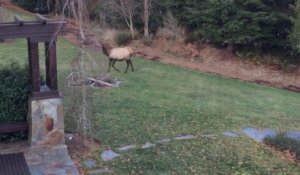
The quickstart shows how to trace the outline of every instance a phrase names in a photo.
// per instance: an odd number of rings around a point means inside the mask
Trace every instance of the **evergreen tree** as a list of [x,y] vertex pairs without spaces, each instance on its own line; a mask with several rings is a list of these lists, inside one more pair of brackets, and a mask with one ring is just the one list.
[[25,0],[12,0],[12,2],[20,6],[29,11],[37,13],[47,13],[48,11],[47,5],[46,1],[34,0],[29,0],[31,1]]
[[290,47],[288,37],[291,32],[293,24],[290,18],[293,13],[293,8],[291,7],[295,4],[295,0],[288,0],[284,1],[280,0],[169,0],[169,7],[180,24],[184,26],[187,30],[187,32],[192,32],[196,38],[215,44],[222,45],[248,46],[265,49],[280,48],[286,49]]

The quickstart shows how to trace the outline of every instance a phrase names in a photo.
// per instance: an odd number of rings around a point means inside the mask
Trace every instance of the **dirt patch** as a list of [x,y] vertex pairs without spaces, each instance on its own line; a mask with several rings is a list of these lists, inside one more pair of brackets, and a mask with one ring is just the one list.
[[[141,47],[140,44],[134,43],[131,45],[135,46],[135,54],[146,59],[157,60],[169,64],[173,64],[182,67],[223,76],[255,83],[262,84],[279,88],[297,92],[300,92],[300,67],[296,66],[291,72],[284,72],[280,70],[275,66],[257,65],[250,61],[241,59],[239,58],[229,50],[213,48],[204,44],[198,47],[190,45],[182,46],[185,44],[174,44],[174,42],[169,43],[166,41],[153,43],[152,48],[148,47]],[[163,51],[178,56],[173,56],[162,54]]]
[[[65,36],[65,38],[69,40],[72,43],[76,45],[80,45],[80,34],[79,25],[78,21],[74,20],[75,19],[66,18],[65,20],[67,25],[67,29],[68,33]],[[97,37],[88,26],[90,25],[84,25],[84,27],[83,28],[86,39],[85,39],[84,43],[87,47],[97,49],[101,49],[101,45],[99,42]]]
[[296,165],[300,165],[300,161],[297,160],[296,157],[295,153],[293,153],[289,150],[280,151],[264,143],[265,147],[271,152],[278,157],[279,157],[284,160],[286,160],[290,162],[291,162]]
[[71,157],[73,161],[81,175],[84,175],[88,173],[82,168],[81,164],[81,160],[85,159],[83,158],[88,158],[92,156],[100,147],[100,142],[97,140],[92,138],[88,138],[86,141],[86,144],[83,143],[82,139],[79,135],[75,134],[66,134],[66,145],[68,146],[68,150]]

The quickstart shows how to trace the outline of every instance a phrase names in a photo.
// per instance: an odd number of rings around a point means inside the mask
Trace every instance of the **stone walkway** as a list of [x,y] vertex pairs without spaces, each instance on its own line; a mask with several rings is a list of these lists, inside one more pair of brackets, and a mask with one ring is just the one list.
[[19,143],[7,144],[0,144],[0,154],[8,154],[12,153],[23,152],[31,173],[33,175],[79,175],[78,171],[75,166],[68,153],[66,145],[57,146],[52,148],[40,147],[34,148],[30,148],[27,142],[17,142]]
[[[149,142],[149,141],[141,145],[142,144],[121,145],[123,146],[118,147],[117,150],[120,153],[119,154],[110,149],[103,151],[100,156],[103,161],[110,161],[122,155],[121,154],[121,153],[131,150],[132,149],[148,149],[156,146],[159,144],[166,144],[171,141],[189,140],[198,138],[194,135],[181,135],[173,138],[164,138],[160,140],[154,141],[154,143]],[[89,163],[94,161],[96,160],[86,160],[84,163],[86,167],[91,168],[91,166],[89,166]],[[201,135],[201,137],[207,137],[207,135]],[[209,137],[211,136],[210,134]]]
[[[0,154],[8,154],[13,153],[24,152],[25,158],[26,160],[32,175],[79,175],[78,170],[77,170],[68,153],[67,147],[66,145],[62,145],[50,148],[42,147],[30,148],[27,142],[17,142],[19,143],[7,144],[0,144]],[[110,161],[117,157],[121,156],[121,153],[133,149],[146,149],[154,147],[158,144],[165,144],[173,140],[174,141],[195,139],[198,137],[194,135],[181,135],[176,137],[170,138],[164,138],[160,140],[155,141],[154,143],[148,142],[142,145],[139,144],[123,145],[117,148],[120,154],[117,153],[112,150],[107,150],[103,151],[100,155],[103,161]],[[260,142],[267,136],[275,136],[277,132],[273,129],[267,128],[263,129],[251,128],[244,128],[240,131],[246,136]],[[108,168],[99,169],[96,165],[96,160],[90,159],[84,161],[84,165],[90,170],[88,174],[101,174],[112,173],[113,171]],[[300,132],[296,131],[289,131],[286,136],[296,140],[300,140]],[[224,131],[222,135],[230,137],[241,137],[240,134],[229,131]],[[217,135],[212,134],[210,135],[198,135],[201,137],[206,137],[213,138]]]
[[[167,138],[162,138],[162,139],[151,142],[148,141],[143,144],[131,143],[133,144],[124,144],[117,146],[112,149],[109,146],[108,149],[102,151],[99,155],[100,159],[105,162],[113,161],[115,159],[122,157],[123,153],[131,150],[144,149],[150,149],[159,145],[160,144],[167,144],[170,142],[176,142],[186,140],[186,141],[203,137],[215,140],[218,134],[199,135],[201,134],[195,135],[183,135],[175,136]],[[234,139],[240,138],[244,136],[253,139],[258,142],[262,142],[265,137],[270,136],[276,136],[276,129],[267,128],[263,129],[246,127],[242,129],[237,133],[230,131],[226,131],[222,132],[223,137],[230,137]],[[87,171],[87,174],[91,175],[102,174],[110,174],[114,172],[112,168],[106,167],[99,167],[97,162],[101,160],[97,159],[92,159],[91,158],[83,160],[83,164]],[[292,138],[299,141],[300,139],[300,132],[296,131],[287,131],[287,137]]]
[[[158,144],[164,144],[169,142],[173,140],[173,141],[186,140],[196,139],[198,137],[195,135],[182,135],[171,138],[166,138],[159,140],[153,142],[155,143],[147,142],[144,145],[134,144],[123,145],[115,149],[119,152],[117,153],[110,149],[103,151],[100,156],[101,157],[103,161],[110,161],[116,158],[121,156],[121,153],[128,151],[132,149],[136,149],[140,148],[142,149],[146,149],[154,147]],[[265,138],[269,136],[273,137],[277,134],[275,129],[268,128],[262,129],[248,127],[242,129],[241,132],[246,136],[253,139],[258,142],[262,142]],[[296,131],[288,131],[286,135],[287,137],[300,141],[300,132]],[[241,135],[237,133],[230,131],[225,131],[221,134],[228,137],[236,138],[241,137]],[[197,136],[204,137],[213,138],[217,135],[213,134],[210,134],[212,135],[199,135]]]

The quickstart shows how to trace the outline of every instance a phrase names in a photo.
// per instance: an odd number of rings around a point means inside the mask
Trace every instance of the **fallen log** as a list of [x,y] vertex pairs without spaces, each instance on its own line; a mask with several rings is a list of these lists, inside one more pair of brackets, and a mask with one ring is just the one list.
[[101,85],[109,86],[110,87],[114,87],[112,84],[99,80],[92,78],[86,78],[89,80],[100,84]]

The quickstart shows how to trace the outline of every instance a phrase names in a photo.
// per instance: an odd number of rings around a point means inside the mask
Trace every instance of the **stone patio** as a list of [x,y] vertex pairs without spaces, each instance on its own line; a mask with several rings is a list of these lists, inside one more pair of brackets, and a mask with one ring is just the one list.
[[33,175],[80,175],[76,167],[70,157],[68,153],[67,147],[64,145],[53,147],[42,147],[30,148],[29,144],[25,141],[11,144],[0,143],[0,154],[6,154],[23,152],[31,173]]
[[52,98],[50,99],[41,99],[29,100],[29,109],[28,116],[29,130],[28,141],[21,142],[10,144],[6,144],[0,143],[0,154],[4,154],[17,153],[23,152],[31,173],[33,175],[79,175],[78,170],[77,170],[68,153],[67,146],[65,145],[64,130],[64,121],[62,103],[62,98]]

